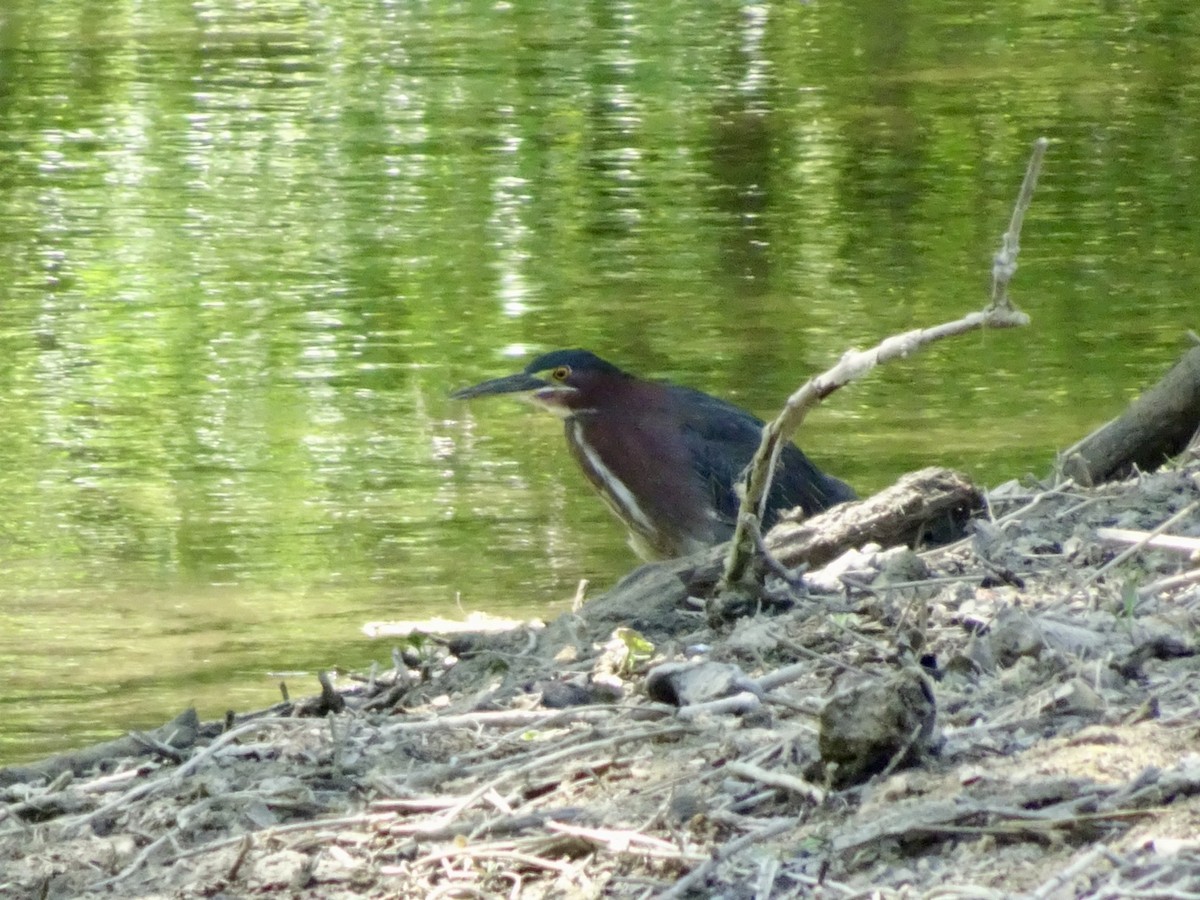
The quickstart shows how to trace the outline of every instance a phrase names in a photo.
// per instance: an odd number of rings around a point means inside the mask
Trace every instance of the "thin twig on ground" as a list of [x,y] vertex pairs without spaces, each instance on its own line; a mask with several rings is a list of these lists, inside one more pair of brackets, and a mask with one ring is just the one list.
[[797,827],[797,822],[794,818],[788,817],[749,833],[723,846],[714,856],[680,879],[671,887],[657,895],[656,900],[677,900],[702,883],[718,866],[750,847]]

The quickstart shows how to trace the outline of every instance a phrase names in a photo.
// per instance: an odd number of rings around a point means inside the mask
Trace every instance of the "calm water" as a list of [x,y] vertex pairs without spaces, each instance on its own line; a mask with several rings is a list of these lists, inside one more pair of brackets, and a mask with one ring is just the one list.
[[207,718],[273,701],[279,671],[362,666],[390,651],[360,636],[362,622],[474,610],[550,616],[586,577],[600,591],[633,564],[622,535],[570,465],[556,423],[514,402],[450,403],[449,389],[519,368],[531,352],[585,345],[641,373],[689,382],[767,414],[808,375],[891,332],[952,318],[985,302],[991,261],[1034,136],[1054,141],[1026,230],[1014,295],[1035,321],[1028,330],[971,336],[889,369],[827,401],[800,439],[817,461],[866,492],[926,463],[959,466],[985,482],[1048,469],[1054,451],[1110,417],[1175,358],[1196,321],[1200,130],[1200,8],[1193,2],[1023,4],[962,2],[476,4],[232,2],[87,3],[7,0],[0,14],[0,696],[0,759],[15,760],[162,721],[193,700]]

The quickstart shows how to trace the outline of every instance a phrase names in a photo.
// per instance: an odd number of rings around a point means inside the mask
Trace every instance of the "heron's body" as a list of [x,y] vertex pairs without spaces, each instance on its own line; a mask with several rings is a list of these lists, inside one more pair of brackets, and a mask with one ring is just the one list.
[[[573,457],[609,507],[629,529],[631,546],[644,558],[667,558],[688,554],[731,538],[739,505],[735,487],[758,446],[763,422],[735,405],[693,389],[636,378],[585,350],[562,350],[539,356],[521,373],[458,391],[455,397],[521,392],[564,420],[565,435]],[[796,446],[790,444],[783,450],[766,507],[763,528],[769,528],[783,511],[800,506],[808,516],[856,497],[850,486],[821,472]]]

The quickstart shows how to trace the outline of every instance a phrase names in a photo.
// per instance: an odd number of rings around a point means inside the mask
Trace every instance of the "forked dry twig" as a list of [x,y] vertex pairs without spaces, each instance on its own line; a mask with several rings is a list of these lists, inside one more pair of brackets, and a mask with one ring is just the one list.
[[[810,379],[789,397],[782,412],[763,428],[760,444],[747,471],[737,524],[727,557],[722,582],[727,587],[746,582],[755,552],[753,532],[763,515],[780,454],[811,409],[836,390],[863,377],[878,365],[913,354],[931,343],[978,329],[1022,326],[1028,324],[1029,316],[1014,307],[1008,297],[1007,286],[1016,269],[1016,257],[1019,250],[1019,235],[1048,143],[1047,138],[1039,138],[1035,144],[1009,225],[994,260],[992,299],[983,310],[943,324],[888,337],[873,348],[863,351],[848,351],[834,367]],[[719,609],[709,608],[710,621],[720,618]]]

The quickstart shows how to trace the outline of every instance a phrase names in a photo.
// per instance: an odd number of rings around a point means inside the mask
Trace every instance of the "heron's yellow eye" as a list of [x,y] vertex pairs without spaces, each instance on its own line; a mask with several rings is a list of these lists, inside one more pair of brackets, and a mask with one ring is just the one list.
[[550,374],[553,380],[561,382],[566,380],[571,375],[571,370],[569,366],[564,365],[554,368]]

